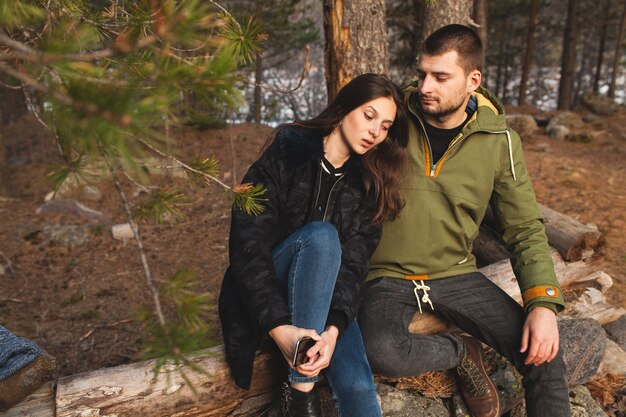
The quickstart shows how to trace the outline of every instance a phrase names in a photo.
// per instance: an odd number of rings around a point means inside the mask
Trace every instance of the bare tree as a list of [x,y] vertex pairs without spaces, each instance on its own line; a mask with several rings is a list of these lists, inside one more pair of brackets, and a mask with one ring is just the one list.
[[616,81],[618,77],[619,73],[621,55],[621,51],[623,42],[626,23],[626,0],[625,0],[621,18],[621,20],[617,38],[616,43],[615,53],[613,61],[613,68],[610,86],[609,85],[608,97],[615,98]]
[[357,75],[369,72],[388,74],[389,57],[387,45],[386,9],[385,0],[327,0],[324,5],[325,59],[326,78],[329,101],[333,99],[340,88]]
[[596,66],[596,70],[594,79],[593,90],[596,94],[599,90],[599,84],[601,76],[604,57],[604,53],[606,44],[607,32],[608,23],[610,18],[610,12],[611,0],[605,0],[605,6],[603,16],[603,22],[601,32],[600,41],[598,49],[598,57]]
[[518,105],[524,105],[526,98],[526,92],[529,74],[533,62],[533,58],[535,43],[535,31],[537,23],[537,13],[539,0],[531,0],[531,7],[529,17],[528,29],[526,41],[526,48],[519,90],[518,101]]
[[576,61],[576,50],[577,24],[579,0],[569,0],[567,17],[563,39],[562,63],[561,68],[561,74],[559,88],[558,105],[558,109],[562,109],[567,110],[572,108],[574,81],[574,76]]
[[472,17],[477,27],[476,31],[480,38],[485,51],[487,49],[488,35],[488,0],[474,0],[473,5],[473,13]]
[[425,38],[431,33],[443,26],[450,24],[462,24],[468,26],[476,26],[471,17],[472,13],[474,0],[439,0],[435,2],[428,2],[425,14],[425,21],[423,31],[423,38]]

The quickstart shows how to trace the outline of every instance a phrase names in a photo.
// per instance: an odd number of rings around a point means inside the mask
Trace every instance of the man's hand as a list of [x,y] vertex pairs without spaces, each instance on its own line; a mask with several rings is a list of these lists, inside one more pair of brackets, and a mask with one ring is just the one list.
[[527,359],[523,362],[527,365],[531,364],[535,366],[538,366],[545,362],[550,362],[556,357],[559,347],[559,336],[556,317],[555,313],[547,307],[538,306],[531,309],[526,319],[523,329],[521,347],[520,352],[528,352]]

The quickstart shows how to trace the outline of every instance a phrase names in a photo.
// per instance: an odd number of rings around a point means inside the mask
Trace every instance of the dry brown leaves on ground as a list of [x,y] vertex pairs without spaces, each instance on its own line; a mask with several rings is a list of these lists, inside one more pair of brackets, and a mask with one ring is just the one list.
[[592,395],[605,411],[612,417],[621,417],[626,416],[626,377],[613,372],[609,372],[602,376],[596,377],[586,384]]

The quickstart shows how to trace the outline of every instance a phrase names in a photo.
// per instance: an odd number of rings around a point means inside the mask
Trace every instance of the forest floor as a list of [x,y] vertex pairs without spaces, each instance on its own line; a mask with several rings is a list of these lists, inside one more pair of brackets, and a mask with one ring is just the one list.
[[[0,200],[0,323],[19,335],[32,339],[57,358],[60,376],[139,360],[143,346],[141,324],[135,320],[138,308],[151,302],[135,241],[114,240],[105,225],[127,222],[118,194],[110,182],[96,184],[103,196],[99,201],[82,201],[87,207],[103,212],[107,220],[91,220],[65,214],[36,214],[36,210],[44,203],[44,197],[52,188],[47,176],[55,164],[55,148],[48,133],[31,115],[5,128],[4,134],[9,146],[12,198]],[[605,271],[616,281],[608,296],[613,304],[626,307],[626,109],[617,115],[597,118],[585,127],[597,133],[591,143],[573,143],[552,139],[542,134],[524,138],[525,156],[539,202],[585,223],[593,222],[605,235],[608,242]],[[183,210],[186,217],[176,222],[157,225],[143,224],[141,228],[150,266],[156,278],[162,280],[182,269],[196,270],[201,289],[210,292],[216,301],[222,277],[226,267],[230,205],[221,188],[213,185],[207,188],[188,189],[188,205]],[[191,128],[181,128],[173,133],[178,140],[176,155],[184,160],[215,155],[220,162],[220,179],[230,185],[241,178],[271,131],[269,127],[250,124],[230,125],[224,129],[199,131]],[[75,225],[84,232],[85,242],[70,248],[49,238],[46,232],[48,225]],[[184,180],[160,175],[154,182],[172,187],[188,188]],[[216,311],[212,319],[211,343],[221,343]],[[131,181],[122,181],[128,194],[136,202],[137,188]]]

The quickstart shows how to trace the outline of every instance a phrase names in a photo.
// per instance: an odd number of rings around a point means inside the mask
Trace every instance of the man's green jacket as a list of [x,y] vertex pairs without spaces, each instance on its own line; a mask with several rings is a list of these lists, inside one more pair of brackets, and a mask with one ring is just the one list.
[[475,272],[477,268],[472,248],[489,202],[502,228],[503,239],[511,254],[511,262],[521,290],[526,311],[535,303],[560,311],[565,305],[554,271],[541,214],[524,161],[519,135],[506,127],[503,104],[485,88],[479,88],[473,95],[477,109],[437,163],[433,164],[430,144],[426,136],[416,91],[409,86],[405,91],[408,106],[414,116],[410,131],[408,169],[401,189],[407,204],[396,220],[384,223],[382,239],[370,262],[369,280],[384,276],[410,280],[423,279],[433,280]]

